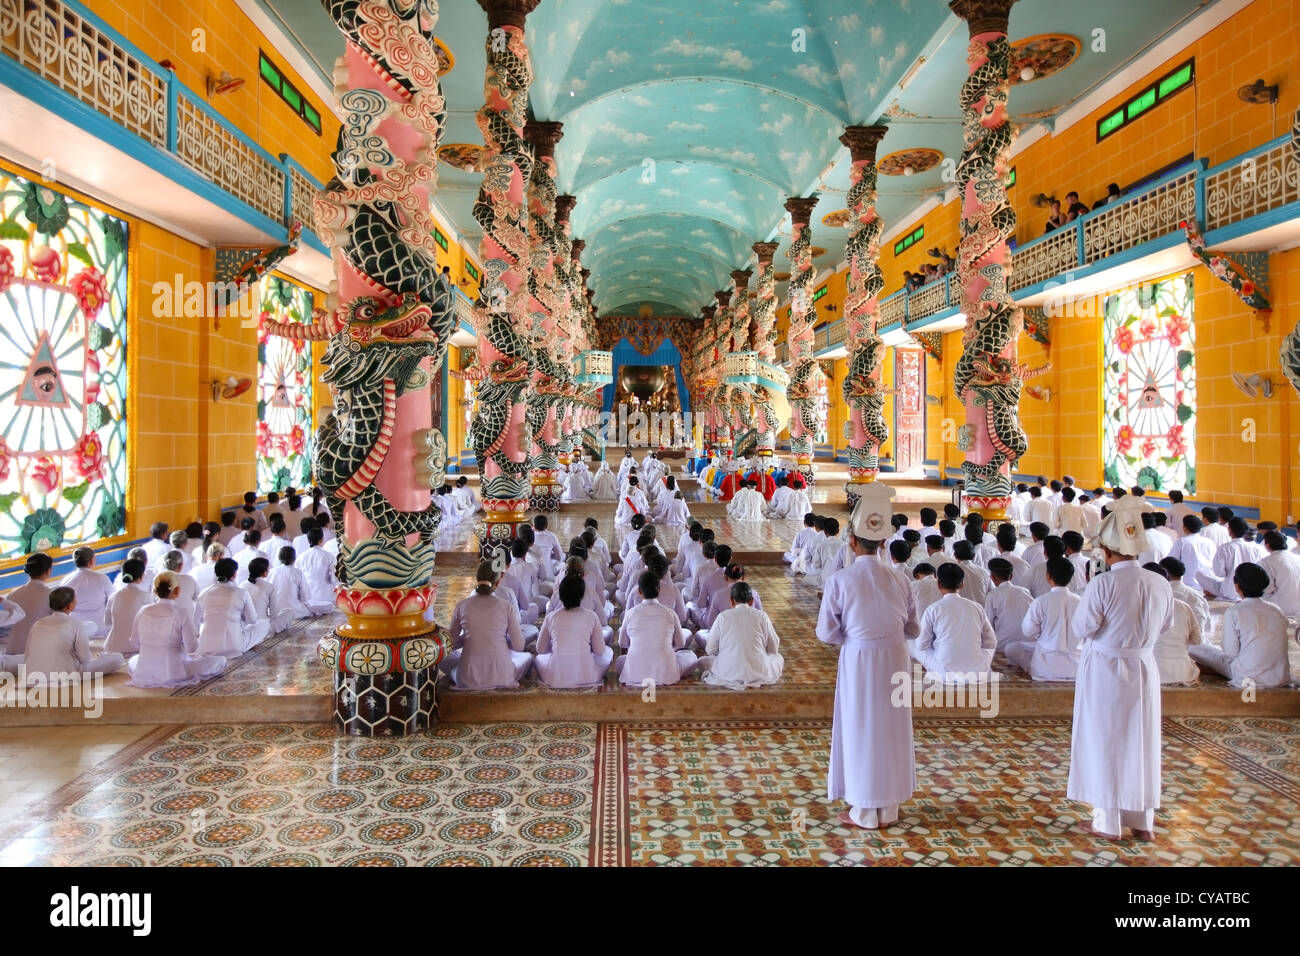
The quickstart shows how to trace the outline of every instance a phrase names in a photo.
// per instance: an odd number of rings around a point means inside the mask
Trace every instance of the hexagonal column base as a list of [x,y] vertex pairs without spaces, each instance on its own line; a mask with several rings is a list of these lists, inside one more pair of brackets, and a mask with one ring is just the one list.
[[357,675],[336,671],[334,675],[334,724],[341,732],[348,735],[367,737],[406,736],[425,732],[435,723],[437,709],[436,692],[438,669],[433,666],[417,670],[374,675]]

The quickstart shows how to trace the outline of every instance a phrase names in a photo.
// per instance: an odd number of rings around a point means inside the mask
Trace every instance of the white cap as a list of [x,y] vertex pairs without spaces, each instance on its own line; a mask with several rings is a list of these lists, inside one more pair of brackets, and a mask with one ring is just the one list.
[[856,537],[877,541],[884,540],[891,532],[892,505],[895,493],[894,489],[878,482],[874,482],[856,487],[859,498],[850,518],[849,525],[852,534]]
[[1115,553],[1135,557],[1148,549],[1148,543],[1142,520],[1142,513],[1150,509],[1143,498],[1128,493],[1111,504],[1107,515],[1101,525],[1097,541],[1101,546]]

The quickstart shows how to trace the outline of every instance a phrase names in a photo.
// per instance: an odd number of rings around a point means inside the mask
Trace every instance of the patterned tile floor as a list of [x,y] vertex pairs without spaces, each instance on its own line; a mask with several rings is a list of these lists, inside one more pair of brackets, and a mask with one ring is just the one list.
[[[426,736],[381,742],[337,737],[328,726],[291,724],[160,728],[143,734],[92,769],[67,780],[67,754],[48,775],[57,788],[9,814],[0,829],[0,865],[890,865],[1295,865],[1300,863],[1300,719],[1186,718],[1165,720],[1163,801],[1154,844],[1100,841],[1083,830],[1087,809],[1064,798],[1071,724],[1067,719],[1023,718],[992,721],[919,718],[916,735],[919,788],[894,827],[874,833],[843,828],[823,793],[829,729],[822,721],[648,725],[574,723],[442,725]],[[3,729],[0,744],[39,758],[51,748]],[[106,743],[86,736],[63,747],[97,757]]]

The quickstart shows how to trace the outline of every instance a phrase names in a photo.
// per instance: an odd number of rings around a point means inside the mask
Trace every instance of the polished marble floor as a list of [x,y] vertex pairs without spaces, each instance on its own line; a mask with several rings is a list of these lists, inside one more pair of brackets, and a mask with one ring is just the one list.
[[1087,809],[1064,798],[1071,724],[1066,718],[916,719],[918,789],[895,826],[873,833],[843,828],[823,788],[830,730],[825,722],[610,724],[571,722],[440,725],[427,735],[384,742],[337,737],[327,725],[267,724],[142,728],[70,728],[43,744],[26,731],[0,729],[0,754],[28,761],[26,796],[7,795],[0,833],[0,865],[464,865],[551,866],[678,865],[1295,865],[1300,863],[1300,719],[1171,717],[1164,722],[1164,796],[1154,843],[1101,840],[1086,832]]

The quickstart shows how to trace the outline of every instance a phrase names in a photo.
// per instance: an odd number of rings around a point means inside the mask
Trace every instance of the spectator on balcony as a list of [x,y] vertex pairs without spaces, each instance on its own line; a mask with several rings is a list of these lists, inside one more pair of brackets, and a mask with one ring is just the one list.
[[1044,230],[1044,234],[1048,233],[1068,223],[1069,219],[1062,211],[1060,200],[1052,200],[1050,207],[1052,211],[1047,222]]
[[1095,210],[1116,202],[1121,198],[1121,191],[1117,183],[1111,183],[1107,188],[1107,195],[1097,202],[1092,208]]
[[1088,206],[1082,203],[1077,192],[1072,191],[1066,194],[1066,216],[1067,222],[1072,221],[1080,216],[1089,212]]

